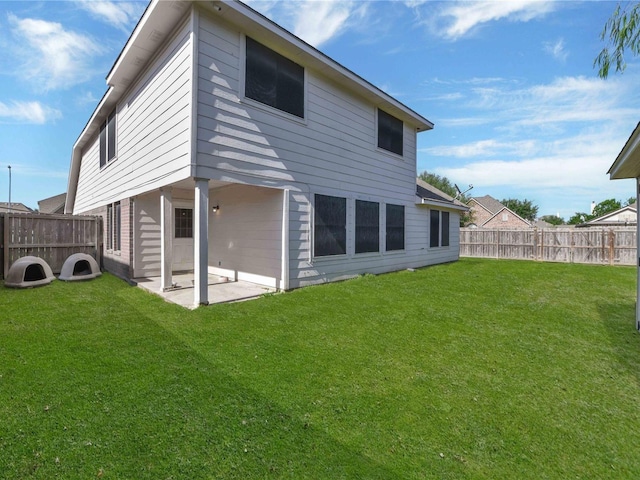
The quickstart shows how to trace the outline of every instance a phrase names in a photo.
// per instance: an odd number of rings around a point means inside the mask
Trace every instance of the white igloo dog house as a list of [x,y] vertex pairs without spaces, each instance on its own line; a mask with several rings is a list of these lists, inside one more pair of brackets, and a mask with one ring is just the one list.
[[58,278],[64,281],[70,281],[89,280],[101,275],[100,269],[95,259],[90,255],[83,253],[77,253],[71,255],[65,260]]
[[49,284],[55,279],[52,270],[46,261],[38,257],[32,256],[26,256],[18,259],[12,264],[5,279],[5,286],[13,288],[27,288],[45,285]]

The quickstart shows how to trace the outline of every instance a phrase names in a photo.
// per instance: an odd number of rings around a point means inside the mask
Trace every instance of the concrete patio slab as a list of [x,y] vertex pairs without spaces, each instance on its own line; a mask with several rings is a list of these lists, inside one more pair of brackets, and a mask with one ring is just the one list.
[[[275,292],[276,289],[243,281],[235,281],[216,275],[208,275],[208,296],[209,304],[237,302],[256,298],[266,293]],[[181,273],[172,275],[172,280],[175,286],[170,290],[162,291],[160,277],[153,277],[139,278],[132,280],[137,286],[162,297],[167,301],[193,310],[198,306],[193,304],[194,294],[194,278],[193,273]]]

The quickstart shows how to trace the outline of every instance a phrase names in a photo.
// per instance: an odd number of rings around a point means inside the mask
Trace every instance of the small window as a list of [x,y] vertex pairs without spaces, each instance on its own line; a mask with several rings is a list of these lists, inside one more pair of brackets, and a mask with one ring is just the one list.
[[304,119],[304,68],[292,61],[250,38],[246,36],[246,51],[245,96],[264,104]]
[[404,206],[398,205],[386,204],[386,251],[401,250],[405,248],[404,244],[405,236],[405,215]]
[[100,167],[104,166],[115,158],[116,146],[116,113],[114,109],[105,122],[101,125],[99,137],[100,141]]
[[508,213],[503,213],[502,216],[502,220],[503,222],[507,222],[509,219]]
[[378,147],[399,155],[403,155],[403,122],[395,117],[381,110],[378,110]]
[[449,219],[450,215],[449,212],[435,210],[431,210],[430,215],[430,247],[440,247],[449,246],[450,229],[449,226],[450,223]]
[[185,208],[175,208],[175,238],[193,238],[193,210]]
[[315,194],[314,219],[314,255],[318,257],[320,256],[341,255],[346,253],[346,198],[337,197]]
[[356,200],[356,220],[355,231],[356,235],[355,242],[355,253],[376,252],[380,252],[380,244],[379,239],[380,235],[379,222],[379,203],[375,202]]
[[115,203],[107,205],[107,216],[106,221],[107,225],[106,234],[106,246],[107,250],[117,251],[121,251],[121,206],[120,202],[115,202]]

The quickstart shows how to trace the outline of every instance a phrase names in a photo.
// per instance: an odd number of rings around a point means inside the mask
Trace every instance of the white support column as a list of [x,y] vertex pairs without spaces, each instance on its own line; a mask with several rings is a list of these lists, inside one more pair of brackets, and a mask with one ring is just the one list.
[[283,191],[282,214],[282,249],[281,256],[282,254],[281,273],[280,290],[285,291],[289,289],[289,254],[290,256],[289,244],[289,190],[287,189]]
[[[637,283],[636,306],[636,329],[640,330],[640,245],[636,245],[638,259],[637,266]],[[636,206],[640,205],[640,178],[636,178]],[[637,243],[640,244],[640,213],[637,218],[636,235]]]
[[172,284],[172,268],[173,246],[173,208],[171,187],[160,188],[161,202],[160,208],[161,214],[161,290],[164,291],[171,288]]
[[195,178],[195,184],[194,227],[194,305],[208,305],[208,227],[209,213],[208,208],[209,184],[207,179]]

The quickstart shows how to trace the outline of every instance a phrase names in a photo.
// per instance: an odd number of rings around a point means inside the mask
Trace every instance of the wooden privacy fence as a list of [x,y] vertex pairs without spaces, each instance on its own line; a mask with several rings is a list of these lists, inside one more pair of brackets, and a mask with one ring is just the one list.
[[26,213],[12,214],[3,212],[0,216],[0,265],[2,265],[2,278],[6,278],[9,268],[16,259],[29,255],[39,257],[46,261],[55,273],[59,273],[65,260],[73,253],[85,253],[94,257],[100,265],[101,240],[101,218],[92,216],[49,215]]
[[542,261],[615,265],[637,265],[636,243],[636,227],[591,227],[589,228],[563,228],[506,230],[473,228],[460,228],[460,255],[468,257],[481,257],[507,259],[522,259]]

